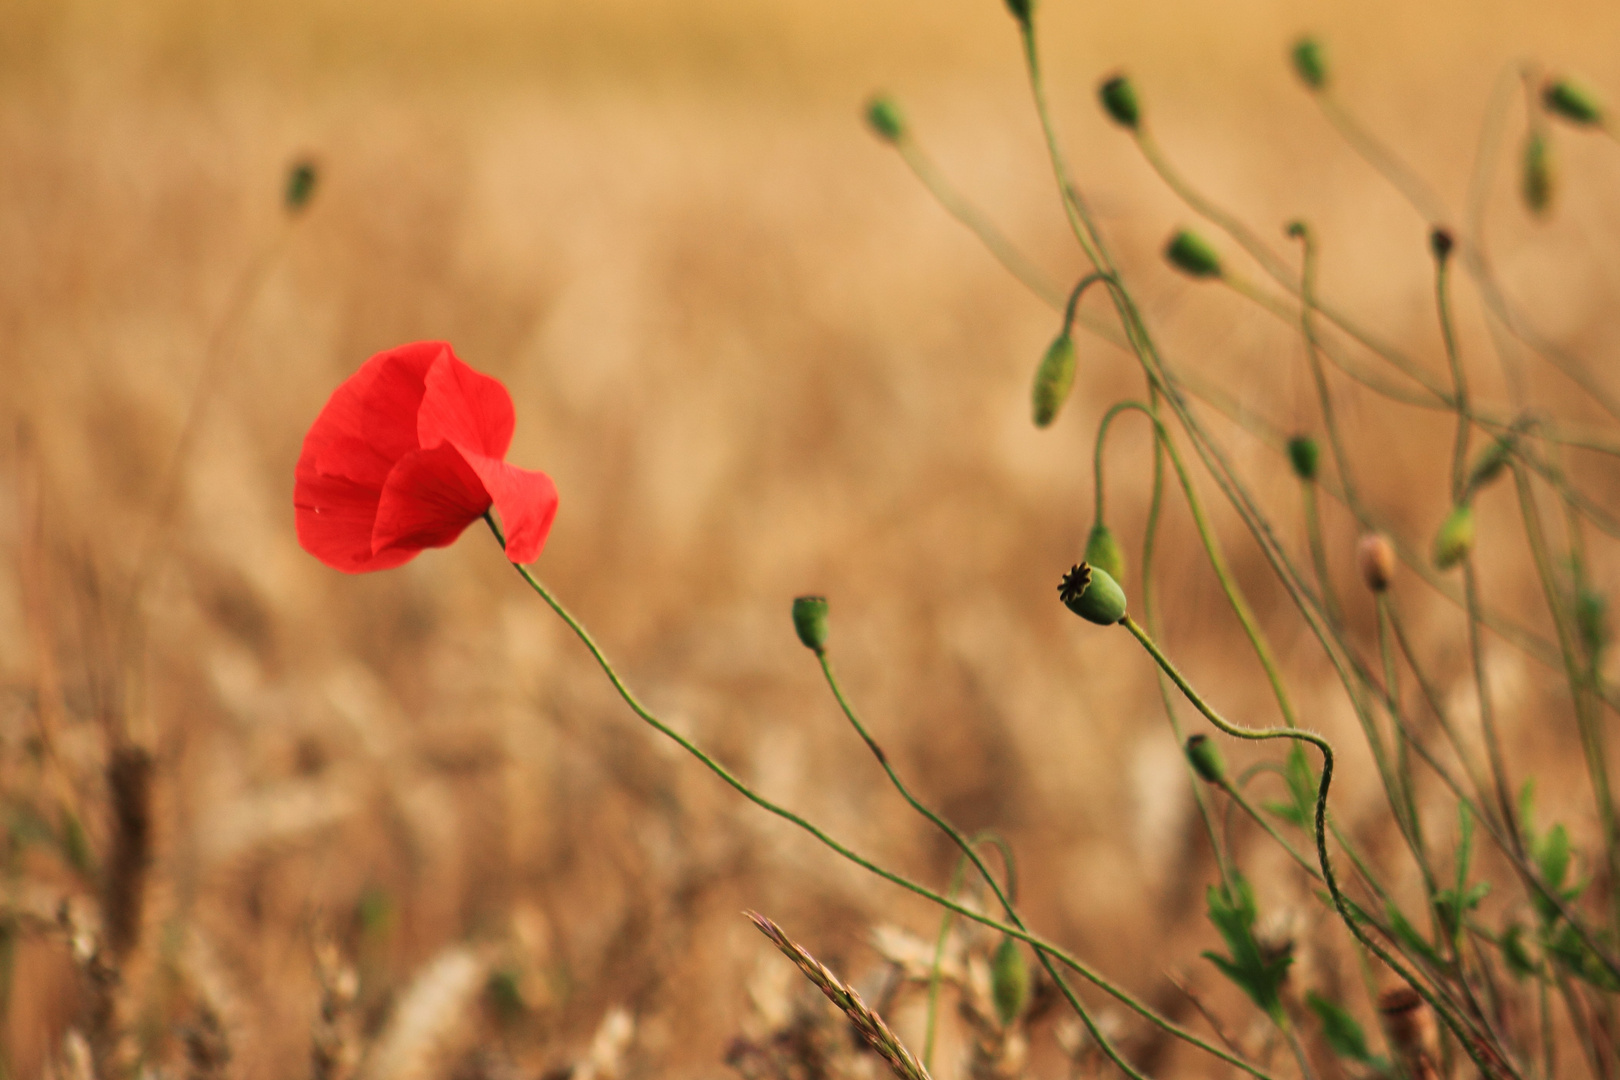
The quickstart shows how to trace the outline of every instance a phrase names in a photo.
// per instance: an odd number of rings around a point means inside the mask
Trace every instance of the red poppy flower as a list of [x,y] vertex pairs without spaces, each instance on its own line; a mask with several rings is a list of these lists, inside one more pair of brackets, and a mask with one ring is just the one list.
[[336,389],[307,434],[296,470],[294,498],[298,538],[304,549],[335,569],[355,574],[402,565],[424,548],[446,546],[494,505],[505,528],[507,558],[523,564],[538,558],[559,504],[555,486],[547,474],[518,468],[503,462],[516,422],[511,397],[501,383],[466,366],[444,342],[417,342],[376,354]]

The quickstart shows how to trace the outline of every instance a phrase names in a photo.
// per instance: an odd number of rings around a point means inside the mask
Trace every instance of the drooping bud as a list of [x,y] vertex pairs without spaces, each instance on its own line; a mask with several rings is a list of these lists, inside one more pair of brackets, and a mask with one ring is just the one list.
[[897,143],[904,137],[905,131],[904,118],[898,106],[893,99],[885,95],[877,95],[870,99],[866,106],[865,115],[866,122],[875,135],[884,141],[892,144]]
[[1442,227],[1436,227],[1431,230],[1429,239],[1432,254],[1437,261],[1443,263],[1448,260],[1455,246],[1455,238],[1450,231]]
[[1199,777],[1212,784],[1221,784],[1225,776],[1225,766],[1224,761],[1216,745],[1207,735],[1200,733],[1191,736],[1187,739],[1184,749],[1188,760]]
[[1106,572],[1082,562],[1065,574],[1059,585],[1059,596],[1063,603],[1075,614],[1098,625],[1112,625],[1121,621],[1126,616],[1126,597],[1118,583]]
[[1322,45],[1314,37],[1306,36],[1297,40],[1291,51],[1291,58],[1296,74],[1313,91],[1320,91],[1326,86],[1328,74]]
[[1126,566],[1123,549],[1110,529],[1100,519],[1090,530],[1085,551],[1085,562],[1092,567],[1109,575],[1116,583],[1125,580]]
[[1211,278],[1220,276],[1221,270],[1219,259],[1212,247],[1198,235],[1188,230],[1182,230],[1174,234],[1166,246],[1164,254],[1168,261],[1183,272],[1194,278]]
[[1037,369],[1032,388],[1032,415],[1035,426],[1044,428],[1053,422],[1071,390],[1076,370],[1076,352],[1071,335],[1065,330],[1058,335],[1048,347]]
[[1140,107],[1133,85],[1125,74],[1116,74],[1102,83],[1099,89],[1099,99],[1105,110],[1116,123],[1132,130],[1138,129],[1140,121]]
[[797,634],[803,644],[818,654],[824,652],[828,635],[827,619],[828,613],[828,601],[822,596],[800,596],[793,601],[792,616]]
[[1004,0],[1009,11],[1020,24],[1027,28],[1031,21],[1034,0]]
[[318,182],[318,174],[316,166],[312,160],[303,159],[296,162],[289,168],[284,189],[284,205],[290,213],[296,213],[304,209],[311,200]]
[[1544,107],[1550,112],[1574,124],[1585,126],[1594,126],[1603,123],[1603,111],[1595,96],[1584,88],[1566,79],[1561,78],[1548,81],[1543,87],[1542,100]]
[[1315,439],[1307,435],[1301,435],[1290,439],[1287,445],[1288,456],[1296,477],[1303,481],[1313,481],[1317,478],[1320,456],[1319,447]]
[[1460,563],[1472,550],[1475,537],[1475,521],[1471,505],[1465,502],[1456,506],[1443,523],[1434,540],[1432,556],[1435,567],[1441,570],[1448,570]]
[[1584,585],[1577,593],[1575,605],[1576,624],[1583,647],[1588,658],[1595,663],[1600,657],[1609,640],[1609,632],[1606,597]]
[[1556,177],[1550,144],[1542,131],[1532,129],[1526,137],[1522,153],[1521,170],[1521,194],[1527,208],[1533,214],[1540,216],[1545,215],[1551,207],[1556,189]]
[[1009,936],[1003,938],[992,959],[991,972],[991,986],[993,1002],[1003,1027],[1010,1025],[1021,1015],[1028,1001],[1031,979],[1026,959],[1017,939]]
[[1496,479],[1507,465],[1514,448],[1514,440],[1510,437],[1502,437],[1495,440],[1478,454],[1470,471],[1467,481],[1467,491],[1471,494]]
[[1377,532],[1369,532],[1362,535],[1357,544],[1356,559],[1359,572],[1368,589],[1376,593],[1381,593],[1388,589],[1396,568],[1396,555],[1393,545],[1387,537]]

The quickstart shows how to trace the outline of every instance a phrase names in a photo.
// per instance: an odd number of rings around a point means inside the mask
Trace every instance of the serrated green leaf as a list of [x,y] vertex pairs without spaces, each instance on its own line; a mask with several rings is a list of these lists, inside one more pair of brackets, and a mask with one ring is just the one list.
[[1257,912],[1252,890],[1242,877],[1234,874],[1228,886],[1211,886],[1207,891],[1208,916],[1226,942],[1229,957],[1208,950],[1202,954],[1213,963],[1259,1007],[1280,1024],[1282,1018],[1281,989],[1293,960],[1291,955],[1268,955],[1260,946],[1253,933]]
[[1348,1011],[1341,1006],[1319,995],[1314,990],[1307,992],[1306,999],[1307,1005],[1316,1015],[1321,1025],[1323,1037],[1336,1055],[1364,1065],[1372,1065],[1375,1060],[1368,1048],[1365,1034],[1361,1026]]

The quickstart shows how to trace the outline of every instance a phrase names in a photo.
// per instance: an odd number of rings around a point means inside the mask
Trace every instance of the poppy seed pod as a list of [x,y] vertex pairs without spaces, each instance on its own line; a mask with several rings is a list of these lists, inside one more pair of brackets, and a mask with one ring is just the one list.
[[1134,130],[1140,126],[1140,107],[1133,85],[1125,74],[1116,74],[1102,83],[1099,89],[1099,100],[1110,117],[1121,126]]
[[1003,1027],[1010,1025],[1021,1015],[1028,1001],[1031,979],[1026,959],[1017,939],[1005,936],[993,956],[991,968],[991,986],[993,1002]]
[[1602,110],[1594,96],[1587,90],[1565,79],[1555,79],[1547,82],[1543,87],[1542,100],[1544,107],[1550,112],[1572,123],[1583,126],[1593,126],[1601,124],[1603,120]]
[[284,205],[289,212],[295,213],[305,208],[313,196],[318,180],[318,173],[315,165],[312,161],[306,159],[295,162],[289,169],[284,190]]
[[1044,428],[1053,422],[1071,390],[1076,370],[1077,356],[1071,335],[1065,330],[1050,344],[1038,366],[1032,388],[1032,415],[1035,426]]
[[1457,505],[1448,516],[1435,536],[1432,555],[1434,565],[1437,569],[1448,570],[1460,563],[1472,550],[1475,537],[1475,522],[1471,505],[1465,502]]
[[825,651],[828,634],[827,620],[828,612],[828,602],[823,596],[800,596],[793,601],[792,616],[797,635],[805,646],[819,654]]
[[1219,784],[1224,781],[1225,773],[1224,761],[1216,745],[1207,735],[1201,733],[1190,736],[1186,741],[1184,751],[1189,762],[1200,778],[1212,784]]
[[1182,230],[1174,234],[1167,244],[1164,253],[1168,261],[1178,269],[1194,278],[1212,278],[1221,276],[1221,267],[1218,257],[1212,247],[1198,235],[1188,230]]
[[1521,168],[1521,194],[1527,209],[1537,216],[1545,215],[1552,205],[1556,187],[1556,179],[1550,145],[1543,132],[1533,129],[1526,137],[1522,153]]
[[1302,481],[1313,481],[1317,478],[1320,455],[1319,446],[1311,436],[1301,435],[1290,439],[1287,445],[1288,455],[1295,475]]
[[1100,519],[1092,528],[1089,534],[1084,557],[1087,564],[1109,575],[1116,583],[1124,580],[1126,570],[1125,557],[1121,546],[1109,528]]
[[1497,478],[1506,466],[1514,448],[1513,440],[1507,436],[1495,440],[1477,456],[1467,479],[1467,489],[1471,494]]
[[1442,227],[1437,227],[1431,230],[1429,239],[1432,254],[1436,260],[1443,263],[1449,258],[1455,246],[1455,239],[1450,231]]
[[1291,51],[1291,58],[1296,74],[1312,91],[1324,89],[1327,81],[1327,69],[1321,44],[1313,37],[1308,36],[1298,39]]
[[1359,572],[1368,589],[1376,593],[1385,592],[1391,583],[1396,566],[1396,553],[1389,539],[1381,533],[1368,532],[1359,539],[1356,551],[1356,560]]
[[891,144],[899,142],[905,133],[904,119],[897,105],[890,97],[880,95],[872,98],[866,106],[865,119],[870,129],[881,139]]
[[1082,562],[1065,574],[1059,585],[1059,596],[1063,603],[1075,614],[1098,625],[1114,625],[1126,616],[1126,597],[1118,583],[1106,572]]

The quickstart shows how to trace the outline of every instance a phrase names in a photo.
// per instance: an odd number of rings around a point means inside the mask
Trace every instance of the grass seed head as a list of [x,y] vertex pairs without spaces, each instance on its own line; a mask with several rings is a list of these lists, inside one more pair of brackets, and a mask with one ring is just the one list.
[[1121,621],[1126,615],[1127,607],[1125,594],[1116,581],[1104,571],[1082,562],[1065,574],[1059,585],[1059,596],[1063,603],[1075,614],[1098,625],[1112,625]]
[[1215,278],[1220,276],[1222,271],[1219,259],[1213,248],[1203,238],[1189,230],[1180,230],[1171,237],[1164,251],[1166,259],[1176,268],[1194,278]]
[[1125,74],[1116,74],[1103,82],[1099,88],[1099,100],[1110,117],[1118,124],[1134,131],[1140,127],[1140,107],[1134,86]]
[[792,616],[796,632],[804,645],[818,654],[824,653],[828,636],[828,602],[823,596],[800,596],[793,601]]
[[1034,424],[1041,428],[1049,426],[1055,419],[1071,390],[1076,370],[1077,356],[1071,335],[1065,330],[1058,335],[1049,346],[1038,365],[1032,387],[1032,415]]

